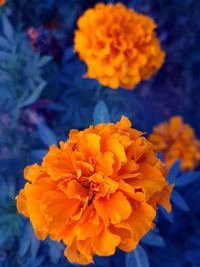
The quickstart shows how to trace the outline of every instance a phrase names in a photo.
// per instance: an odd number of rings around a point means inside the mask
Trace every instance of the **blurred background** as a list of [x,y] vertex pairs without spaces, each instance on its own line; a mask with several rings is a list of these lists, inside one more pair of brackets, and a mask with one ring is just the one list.
[[[166,120],[175,115],[181,115],[194,129],[199,139],[200,137],[200,0],[142,0],[122,1],[125,5],[153,18],[157,24],[157,33],[163,48],[167,56],[164,65],[158,73],[148,81],[140,83],[135,89],[130,91],[122,89],[114,90],[102,86],[95,80],[83,78],[87,68],[74,51],[73,40],[77,20],[84,11],[99,1],[90,0],[6,0],[0,8],[0,267],[55,267],[78,266],[69,264],[63,254],[64,245],[48,240],[41,242],[35,238],[30,222],[16,212],[15,197],[24,183],[23,174],[23,168],[28,164],[39,162],[46,153],[50,145],[61,140],[66,140],[70,128],[84,129],[93,123],[99,107],[99,100],[102,100],[112,122],[118,121],[121,115],[125,115],[131,119],[134,127],[149,134],[154,126]],[[172,215],[167,215],[161,210],[158,217],[158,226],[156,231],[143,240],[137,251],[141,259],[139,263],[131,256],[118,250],[113,257],[96,257],[95,267],[119,267],[123,266],[154,267],[175,267],[200,266],[200,182],[198,168],[185,176],[186,180],[177,183],[177,190],[180,197],[175,197]],[[171,182],[175,181],[179,172],[179,163],[175,162],[169,175]]]

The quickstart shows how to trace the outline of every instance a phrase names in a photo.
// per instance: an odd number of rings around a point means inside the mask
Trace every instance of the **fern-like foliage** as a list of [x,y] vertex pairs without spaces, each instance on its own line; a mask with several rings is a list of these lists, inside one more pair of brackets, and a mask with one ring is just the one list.
[[21,108],[28,106],[36,102],[43,90],[46,85],[46,81],[42,78],[43,66],[52,58],[45,56],[41,57],[39,54],[32,51],[31,47],[26,34],[22,33],[18,30],[14,29],[9,20],[4,14],[1,18],[0,47],[0,77],[1,75],[0,84],[0,106],[3,111],[8,112],[12,111],[12,115],[17,119]]

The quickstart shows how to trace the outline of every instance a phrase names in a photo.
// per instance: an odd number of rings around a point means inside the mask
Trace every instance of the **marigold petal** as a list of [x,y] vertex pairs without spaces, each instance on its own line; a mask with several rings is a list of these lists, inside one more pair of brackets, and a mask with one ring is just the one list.
[[26,217],[29,217],[29,215],[26,204],[27,199],[26,198],[24,189],[20,190],[20,191],[17,197],[16,198],[17,210],[21,213]]
[[45,194],[45,198],[44,202],[45,204],[44,211],[45,213],[48,217],[49,223],[50,235],[53,240],[61,240],[68,220],[79,211],[81,202],[79,200],[75,199],[68,199],[65,195],[60,193],[56,191],[50,191]]
[[78,251],[77,247],[74,242],[73,245],[70,246],[65,249],[64,254],[67,258],[69,262],[74,263],[78,263],[84,265],[88,265],[89,263],[93,263],[93,259],[92,258],[88,258],[88,256],[86,255],[81,254],[80,251]]
[[126,163],[122,166],[120,170],[120,174],[123,174],[132,173],[138,170],[139,169],[139,165],[136,161],[132,159],[128,159]]
[[144,189],[145,188],[139,187],[133,187],[127,183],[123,182],[125,181],[120,180],[119,183],[119,190],[120,190],[124,193],[129,197],[135,200],[140,202],[145,200]]
[[67,195],[68,198],[71,199],[76,198],[74,199],[79,199],[83,201],[85,201],[87,199],[88,195],[88,189],[83,187],[82,185],[75,180],[71,180],[68,184],[67,187],[66,191],[65,191]]
[[37,179],[44,178],[42,177],[48,176],[44,171],[42,167],[37,164],[33,164],[33,165],[25,167],[24,171],[24,175],[25,179],[26,179],[31,182],[33,183],[37,181]]
[[100,154],[96,159],[96,171],[103,174],[103,175],[107,176],[111,176],[113,173],[113,165],[115,161],[114,159],[114,155],[113,152],[107,151],[107,152]]
[[89,163],[88,162],[80,161],[77,160],[73,162],[73,166],[77,169],[80,169],[81,171],[82,176],[87,176],[92,172],[94,171],[94,167]]
[[131,128],[131,123],[129,119],[127,117],[123,116],[122,116],[120,120],[116,125],[117,127],[123,130],[127,130],[127,129]]
[[69,154],[64,152],[62,149],[60,149],[54,145],[53,144],[50,148],[50,150],[46,156],[44,157],[42,165],[43,167],[51,178],[53,180],[58,180],[61,178],[65,177],[74,178],[76,177],[76,173],[73,169],[73,168]]
[[138,241],[150,230],[153,228],[153,221],[155,217],[156,213],[154,209],[151,206],[144,202],[142,202],[137,205],[136,205],[134,210],[130,217],[126,220],[116,225],[115,226],[115,227],[124,228],[130,230],[131,230],[133,240],[137,242]]
[[91,243],[91,239],[87,238],[89,239],[83,240],[78,240],[77,243],[77,248],[80,254],[80,255],[84,255],[85,258],[86,256],[87,261],[91,263],[95,263],[93,261],[93,255],[94,253],[92,249]]
[[36,235],[40,240],[44,240],[47,236],[49,232],[48,227],[48,222],[46,219],[44,214],[43,214],[40,201],[29,200],[28,202],[27,200],[27,208],[30,218],[30,220],[32,224]]
[[82,146],[80,151],[81,151],[91,156],[96,156],[97,154],[100,150],[100,142],[101,138],[100,136],[96,134],[91,133],[89,134],[84,136],[82,140],[81,139],[82,143],[81,144]]
[[70,224],[65,226],[65,229],[64,229],[62,238],[65,245],[66,244],[67,246],[71,246],[75,238],[74,228],[75,224],[76,223],[72,223]]
[[116,248],[120,242],[120,240],[121,240],[119,236],[111,233],[109,229],[104,229],[100,235],[94,239],[92,241],[92,246],[95,253],[100,256],[106,256],[113,255],[115,252]]
[[157,192],[161,192],[163,188],[166,184],[166,182],[161,172],[157,169],[148,164],[140,164],[140,173],[142,173],[142,179],[137,179],[129,180],[129,184],[134,187],[139,186],[143,187],[145,190],[145,198],[147,202],[153,194]]
[[43,212],[43,206],[44,206],[43,202],[43,198],[46,192],[55,188],[53,184],[46,179],[41,179],[39,183],[40,184],[32,184],[26,183],[24,190],[24,196],[25,194],[27,213],[28,213],[36,235],[39,239],[44,240],[49,232],[48,227],[48,220],[46,216]]
[[174,186],[172,185],[170,186],[166,185],[161,192],[155,193],[149,201],[149,203],[152,207],[157,208],[155,207],[159,204],[163,206],[168,213],[171,212],[171,209],[170,196]]
[[131,239],[126,239],[125,241],[120,243],[119,246],[120,249],[126,252],[129,252],[135,249],[137,246],[139,242],[137,241],[135,241]]
[[112,224],[116,224],[123,220],[127,219],[130,215],[132,211],[131,207],[128,200],[127,199],[121,192],[117,192],[115,193],[110,195],[108,199],[100,198],[98,200],[94,201],[94,205],[100,217],[107,223],[110,221]]
[[103,224],[95,225],[91,223],[89,221],[85,222],[85,223],[81,225],[77,225],[75,228],[75,233],[77,237],[78,240],[84,240],[88,238],[92,238],[100,234],[103,229]]
[[127,159],[124,148],[116,138],[109,138],[106,142],[104,149],[107,150],[108,150],[112,151],[121,162],[126,162],[127,160]]

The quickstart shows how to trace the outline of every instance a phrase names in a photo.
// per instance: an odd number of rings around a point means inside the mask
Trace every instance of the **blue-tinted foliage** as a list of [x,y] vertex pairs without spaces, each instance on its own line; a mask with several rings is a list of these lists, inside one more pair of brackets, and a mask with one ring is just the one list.
[[149,245],[158,247],[163,246],[165,246],[165,242],[161,235],[159,234],[158,229],[157,231],[155,227],[154,229],[146,234],[142,240],[142,243]]
[[189,185],[191,183],[192,183],[197,180],[200,179],[200,171],[195,171],[197,172],[192,171],[191,172],[187,172],[179,176],[174,179],[174,182],[177,187],[183,187]]
[[175,180],[180,171],[180,169],[181,161],[179,160],[177,160],[171,167],[168,174],[167,179],[170,184],[176,183],[175,182]]
[[37,126],[38,128],[38,135],[41,140],[47,147],[53,144],[57,144],[57,138],[53,131],[46,125],[44,123],[40,122],[40,124],[39,122]]
[[29,106],[37,101],[44,88],[46,84],[42,77],[42,67],[47,64],[50,60],[48,56],[42,57],[37,53],[33,52],[26,36],[24,32],[18,30],[14,31],[14,29],[9,20],[5,15],[2,15],[1,20],[1,27],[0,31],[1,43],[0,58],[1,62],[0,67],[0,73],[1,77],[0,86],[0,92],[1,96],[0,101],[0,105],[2,112],[7,111],[11,112],[13,116],[17,121],[19,115],[20,109],[24,107]]
[[127,253],[126,258],[126,265],[127,267],[131,266],[138,267],[147,267],[151,266],[149,264],[148,257],[145,251],[142,247],[143,246],[138,245],[138,246],[134,251]]
[[189,211],[189,208],[186,202],[182,196],[175,190],[173,190],[171,197],[171,199],[174,205],[175,205],[184,211]]
[[96,105],[94,109],[93,116],[93,121],[94,125],[96,125],[100,123],[108,123],[110,122],[110,118],[108,109],[105,103],[101,100],[96,104]]

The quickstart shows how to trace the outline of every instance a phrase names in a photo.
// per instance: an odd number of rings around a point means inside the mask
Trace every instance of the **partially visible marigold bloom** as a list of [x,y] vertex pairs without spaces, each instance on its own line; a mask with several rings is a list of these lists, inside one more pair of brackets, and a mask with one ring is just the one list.
[[84,264],[92,263],[94,255],[106,256],[114,254],[116,246],[125,251],[130,251],[134,249],[140,240],[153,226],[157,205],[161,204],[168,212],[172,208],[169,201],[171,188],[165,179],[163,166],[153,151],[151,143],[146,140],[141,132],[131,128],[131,123],[126,117],[122,117],[118,123],[100,124],[96,126],[92,126],[82,131],[75,130],[71,131],[67,142],[60,142],[60,147],[52,145],[48,153],[44,158],[41,166],[36,164],[25,168],[24,175],[28,181],[17,197],[17,209],[25,216],[30,218],[37,237],[43,240],[49,235],[52,240],[63,241],[67,246],[65,254],[69,261]]
[[183,122],[182,117],[176,116],[171,118],[168,122],[161,123],[153,129],[153,133],[149,136],[149,140],[153,143],[154,148],[156,151],[160,151],[169,169],[175,161],[179,159],[181,160],[181,171],[189,170],[193,170],[196,166],[200,160],[200,143],[197,139],[194,131],[191,126]]
[[75,50],[79,53],[80,57],[88,65],[88,77],[97,79],[101,84],[116,89],[120,87],[131,89],[142,80],[148,80],[162,65],[166,54],[161,50],[160,43],[155,32],[156,25],[152,19],[144,15],[138,13],[131,9],[127,9],[123,4],[111,4],[106,5],[102,3],[96,5],[95,8],[87,10],[78,21],[78,29],[75,34]]
[[4,5],[6,1],[4,0],[0,0],[0,6]]

